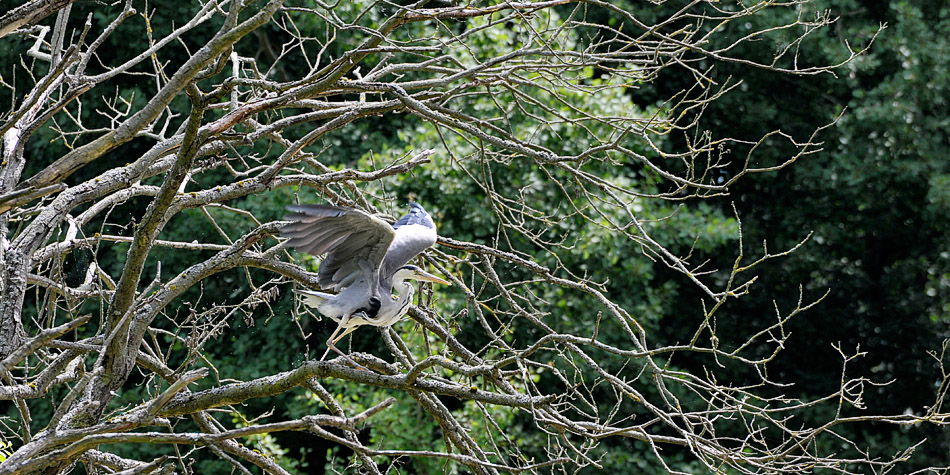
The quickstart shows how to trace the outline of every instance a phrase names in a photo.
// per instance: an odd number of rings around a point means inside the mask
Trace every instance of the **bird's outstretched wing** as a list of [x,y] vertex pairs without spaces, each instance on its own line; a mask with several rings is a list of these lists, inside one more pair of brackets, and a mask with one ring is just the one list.
[[383,261],[382,274],[385,281],[381,284],[385,287],[390,285],[392,275],[400,268],[405,265],[413,258],[426,249],[434,245],[437,239],[437,233],[435,224],[423,207],[417,203],[411,202],[411,211],[394,224],[395,237]]
[[289,245],[298,250],[317,256],[327,253],[318,270],[319,286],[324,289],[338,291],[362,279],[371,286],[378,282],[381,265],[395,236],[395,231],[389,224],[365,212],[355,209],[324,205],[295,205],[286,207],[291,213],[283,218],[291,223],[281,227],[281,235],[289,239]]

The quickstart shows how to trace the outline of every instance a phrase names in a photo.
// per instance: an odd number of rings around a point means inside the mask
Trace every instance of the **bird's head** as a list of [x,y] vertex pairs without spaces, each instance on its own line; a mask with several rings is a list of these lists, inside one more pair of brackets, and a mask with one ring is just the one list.
[[420,267],[413,265],[407,265],[400,268],[394,275],[394,280],[404,280],[411,279],[437,283],[445,285],[451,285],[451,283],[432,274],[425,271]]

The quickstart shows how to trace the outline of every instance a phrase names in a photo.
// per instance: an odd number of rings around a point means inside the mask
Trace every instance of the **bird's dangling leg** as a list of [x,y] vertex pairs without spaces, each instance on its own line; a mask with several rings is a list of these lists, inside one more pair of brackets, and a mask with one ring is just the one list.
[[340,331],[343,327],[344,322],[346,322],[349,318],[348,314],[338,322],[338,326],[336,328],[331,334],[326,343],[328,348],[320,359],[320,361],[324,361],[326,357],[329,353],[331,349],[335,350],[339,353],[340,351],[335,347],[333,343],[336,336]]
[[333,350],[350,363],[360,370],[368,370],[368,369],[357,363],[352,358],[345,354],[335,346],[337,342],[357,328],[356,325],[348,327],[343,333],[338,335],[348,322],[351,316],[345,315],[340,321],[337,327],[326,342],[327,345],[327,349],[319,361],[324,361],[329,352]]

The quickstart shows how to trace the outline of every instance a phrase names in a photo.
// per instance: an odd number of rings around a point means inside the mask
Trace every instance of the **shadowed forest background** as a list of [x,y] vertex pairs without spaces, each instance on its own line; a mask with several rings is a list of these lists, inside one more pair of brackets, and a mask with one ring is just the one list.
[[[772,167],[798,156],[788,167],[742,176],[721,193],[679,189],[645,167],[619,159],[590,165],[591,173],[611,186],[637,190],[645,199],[630,199],[651,239],[677,256],[689,255],[700,271],[686,276],[629,227],[618,233],[608,212],[603,217],[574,208],[590,197],[576,178],[519,159],[516,152],[483,162],[469,160],[490,145],[441,130],[413,113],[380,109],[308,145],[315,170],[377,172],[431,148],[429,162],[372,177],[333,184],[323,196],[304,186],[277,187],[208,207],[182,209],[161,231],[158,240],[228,246],[264,223],[280,220],[290,203],[324,203],[341,196],[399,218],[411,199],[425,205],[447,240],[491,246],[589,283],[630,314],[655,348],[671,348],[698,340],[717,348],[737,348],[764,327],[772,330],[747,349],[749,358],[776,356],[765,365],[741,364],[700,352],[674,351],[657,356],[659,366],[693,375],[714,375],[718,385],[750,388],[763,397],[812,401],[842,390],[844,360],[856,399],[841,407],[838,398],[797,410],[792,428],[818,426],[839,416],[857,418],[804,449],[805,453],[840,455],[841,460],[814,473],[937,472],[950,465],[950,438],[943,420],[950,297],[950,7],[945,2],[817,0],[806,7],[839,18],[808,36],[794,52],[801,65],[833,65],[871,42],[870,49],[829,73],[794,76],[737,61],[691,62],[706,80],[670,66],[643,82],[615,88],[614,63],[577,72],[596,95],[552,88],[552,97],[535,96],[541,110],[594,111],[604,117],[622,116],[630,108],[645,118],[681,111],[685,127],[629,146],[647,157],[657,148],[686,151],[709,136],[732,138],[708,151],[718,165],[690,179],[719,186],[740,172],[748,152],[754,167]],[[294,302],[292,279],[274,280],[271,268],[234,267],[203,280],[168,305],[145,338],[175,371],[206,367],[212,373],[193,386],[193,391],[290,371],[321,355],[336,324]],[[341,377],[325,377],[320,390],[308,386],[243,401],[212,413],[222,427],[243,427],[328,413],[326,395],[353,416],[392,398],[396,400],[353,431],[364,446],[450,452],[444,428],[406,392]],[[441,242],[424,262],[431,271],[451,275],[468,285],[423,289],[415,318],[438,318],[456,339],[489,362],[511,354],[485,333],[485,318],[511,348],[526,348],[545,336],[492,286],[491,276],[467,271],[464,248]],[[700,449],[672,444],[658,449],[633,437],[562,437],[581,449],[583,458],[561,447],[583,473],[707,473],[712,463],[698,460]],[[442,395],[435,397],[486,448],[519,447],[522,466],[556,459],[552,432],[539,431],[529,411]],[[555,285],[518,292],[514,300],[562,332],[624,348],[624,334],[610,325],[606,307],[588,294]],[[239,439],[292,474],[353,471],[361,463],[351,448],[302,431],[273,431]],[[87,314],[93,319],[61,338],[72,342],[95,337],[108,299],[58,296],[33,280],[21,307],[28,336]],[[87,135],[70,135],[68,121],[58,114],[38,127],[25,147],[24,180],[39,175],[55,161],[118,123],[92,110],[62,109],[85,119]],[[101,45],[99,55],[127,58],[147,49],[154,35],[187,23],[201,5],[134,2],[138,13]],[[0,120],[11,123],[35,80],[34,35],[0,37]],[[268,22],[235,44],[237,54],[273,66],[267,80],[289,84],[318,67],[283,45],[289,30]],[[587,384],[593,406],[605,400],[580,359],[552,351],[550,358],[524,370],[524,394],[555,394]],[[97,445],[97,450],[144,462],[166,454],[179,473],[232,474],[233,463],[188,445],[126,443]],[[69,288],[82,288],[92,261],[113,278],[123,273],[130,244],[113,242],[71,250],[49,269]],[[526,132],[529,142],[574,157],[595,146],[577,124],[559,123],[534,129],[532,111],[516,110],[493,126]],[[740,251],[746,264],[764,256],[763,241],[772,254],[795,251],[757,264],[741,297],[723,306],[702,326],[710,296],[689,278],[697,274],[712,287],[725,287]],[[133,235],[154,194],[116,204],[107,216],[90,220],[79,236]],[[128,74],[90,92],[118,110],[140,108],[154,93],[154,76]],[[220,251],[154,246],[145,262],[139,290],[159,275],[166,278]],[[506,54],[516,42],[517,22],[494,29],[467,19],[444,20],[459,35],[485,27],[485,33],[466,38],[485,59]],[[147,136],[126,143],[62,180],[72,187],[147,153],[157,140]],[[375,462],[403,473],[471,472],[473,466],[444,457],[373,456]],[[107,411],[125,411],[167,387],[146,371],[132,370]],[[795,9],[767,9],[723,25],[719,45],[773,24],[795,20]],[[0,402],[0,461],[23,446],[22,411],[10,397]],[[408,317],[393,329],[414,353],[447,351],[443,339]],[[623,33],[637,28],[608,9],[591,7],[577,27],[577,43],[594,36],[599,24]],[[194,163],[207,169],[185,181],[184,193],[216,187],[232,177],[212,160],[232,153],[225,147]],[[367,326],[340,343],[341,349],[395,361],[380,332]],[[123,9],[122,3],[75,2],[69,18],[78,35],[90,12],[97,25],[107,24]],[[784,38],[764,35],[738,44],[729,55],[768,65]],[[28,406],[34,427],[44,428],[70,390],[62,384]],[[683,6],[632,1],[611,2],[650,24]],[[738,416],[722,429],[765,444],[783,437]],[[501,257],[492,267],[502,280],[526,285],[546,279]],[[590,347],[589,356],[617,375],[637,365],[606,348]],[[328,46],[327,58],[339,57],[363,41],[362,31],[343,29]],[[473,94],[464,111],[472,116],[507,104],[505,98]],[[189,97],[182,91],[170,106],[169,131],[188,120]],[[616,411],[638,424],[650,417],[625,395],[616,396]],[[649,398],[663,399],[646,370],[626,378]],[[403,93],[355,88],[339,96],[356,103]],[[186,36],[179,54],[163,54],[163,68],[173,73],[193,52]],[[577,6],[567,3],[524,18],[526,25],[547,15],[567,19]],[[8,241],[40,211],[39,207],[9,219]],[[723,458],[722,473],[763,472],[768,469]],[[265,164],[284,147],[276,141],[248,152]],[[315,273],[319,260],[295,252],[282,258]],[[520,198],[536,223],[522,223],[506,209]],[[574,465],[553,464],[525,471],[574,473]],[[210,37],[223,20],[197,26],[192,35]],[[478,375],[466,375],[473,392],[493,387]],[[322,124],[317,122],[287,133],[288,143]],[[818,303],[774,328],[776,320],[819,299]],[[11,386],[30,371],[19,366],[3,383]],[[670,99],[702,96],[695,110]],[[543,366],[574,369],[569,381]],[[880,415],[903,416],[897,423],[859,418]],[[378,5],[383,18],[397,10],[397,2]],[[443,378],[460,380],[462,372],[441,368]],[[68,467],[76,473],[90,473],[84,460]],[[346,76],[357,83],[373,65]],[[162,174],[139,183],[161,187]],[[670,390],[686,400],[704,394]],[[797,156],[813,133],[815,146]],[[798,141],[768,135],[777,129]],[[65,221],[50,239],[68,233]],[[56,13],[37,24],[53,26]],[[595,412],[610,413],[614,399]],[[266,473],[246,462],[250,473]]]

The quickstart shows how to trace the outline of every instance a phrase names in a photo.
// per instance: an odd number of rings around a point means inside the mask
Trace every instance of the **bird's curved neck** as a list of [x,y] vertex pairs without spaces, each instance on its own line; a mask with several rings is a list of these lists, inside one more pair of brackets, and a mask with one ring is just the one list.
[[392,301],[390,309],[386,312],[387,318],[392,319],[388,324],[393,323],[406,313],[407,308],[411,303],[414,291],[413,285],[409,282],[405,282],[403,278],[394,280],[392,289],[398,293],[396,300]]
[[414,291],[414,287],[410,282],[406,282],[404,278],[396,278],[393,282],[393,288],[398,294],[398,300],[402,301],[406,299],[411,299]]

